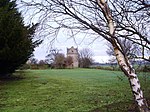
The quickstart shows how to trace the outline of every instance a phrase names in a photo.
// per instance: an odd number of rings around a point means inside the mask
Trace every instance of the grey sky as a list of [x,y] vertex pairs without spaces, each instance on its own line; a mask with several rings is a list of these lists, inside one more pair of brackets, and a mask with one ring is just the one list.
[[[42,37],[44,40],[43,44],[36,48],[34,53],[34,57],[38,59],[38,60],[45,59],[45,57],[48,53],[50,47],[53,46],[51,47],[63,50],[61,52],[65,54],[66,54],[66,49],[71,47],[72,46],[76,47],[80,50],[84,48],[88,48],[92,50],[94,55],[93,57],[96,62],[108,62],[109,57],[106,53],[107,46],[106,45],[106,40],[105,42],[102,38],[98,38],[97,37],[99,35],[85,34],[79,33],[79,34],[74,36],[74,38],[70,38],[70,32],[63,30],[61,30],[57,36],[57,38],[54,43],[50,45],[51,40],[54,38],[56,38],[52,36],[47,34],[46,33],[46,37]],[[23,15],[25,24],[37,23],[39,21],[38,16],[40,15],[36,15],[36,16],[32,18],[32,12],[33,14],[34,10],[29,10],[21,6],[20,7],[20,3],[18,0],[18,6]],[[35,38],[40,38],[38,32],[37,32],[35,36]],[[44,31],[47,33],[50,31],[48,30],[46,31]],[[93,42],[94,39],[96,41]],[[44,32],[43,30],[42,33],[44,33]],[[96,37],[97,39],[96,40],[95,39]],[[52,24],[54,23],[49,23]],[[40,32],[42,31],[38,31]]]
[[[65,54],[66,54],[66,49],[71,47],[72,46],[76,47],[80,50],[84,48],[88,48],[92,50],[94,55],[93,58],[96,61],[94,62],[99,62],[103,63],[104,62],[108,62],[109,57],[106,53],[107,46],[106,45],[106,41],[102,40],[103,39],[98,39],[91,43],[91,38],[85,38],[84,41],[82,35],[78,35],[81,37],[77,38],[76,39],[76,43],[73,38],[71,38],[67,39],[67,35],[65,38],[65,36],[62,32],[57,38],[57,39],[52,45],[53,48],[61,49],[60,53],[61,52]],[[51,45],[49,45],[50,41],[49,39],[45,39],[43,43],[43,44],[40,45],[40,46],[36,48],[34,53],[35,57],[36,58],[40,60],[41,59],[45,59],[45,57],[48,53],[49,49],[50,49]],[[82,42],[80,41],[83,40]]]

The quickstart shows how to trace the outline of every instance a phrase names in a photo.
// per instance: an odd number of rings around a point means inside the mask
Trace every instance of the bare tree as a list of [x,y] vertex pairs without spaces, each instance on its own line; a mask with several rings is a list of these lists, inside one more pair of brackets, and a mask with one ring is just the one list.
[[[122,39],[120,40],[119,40],[123,48],[123,51],[129,59],[134,59],[138,57],[139,54],[140,56],[141,50],[138,45],[133,43],[132,41],[126,39]],[[107,49],[106,53],[110,56],[115,56],[114,51],[114,50],[113,46],[109,43],[107,43],[108,48]]]
[[127,39],[131,41],[135,44],[139,45],[140,51],[137,57],[136,55],[136,58],[145,59],[143,60],[150,61],[150,32],[149,34],[150,30],[150,1],[148,0],[115,0],[115,2],[113,1],[111,1],[111,10],[113,19],[115,22],[116,23],[115,28],[115,35],[120,37],[123,38]]
[[45,60],[39,60],[38,65],[42,66],[47,64]]
[[70,67],[71,68],[72,67],[72,63],[73,63],[72,57],[68,56],[69,57],[64,57],[66,56],[62,53],[59,52],[62,50],[58,49],[54,48],[56,49],[51,49],[50,52],[46,57],[46,59],[47,57],[46,62],[52,66],[52,67],[57,68],[61,68]]
[[47,62],[48,63],[50,64],[55,62],[57,55],[61,54],[60,53],[60,50],[55,48],[53,49],[51,49],[49,53],[46,57],[47,59],[46,58]]
[[87,48],[85,48],[79,51],[79,66],[83,68],[87,68],[92,64],[93,60],[92,58],[93,54],[91,50]]
[[41,28],[45,31],[41,31],[50,36],[56,36],[61,29],[66,29],[63,31],[70,31],[74,35],[80,33],[87,33],[92,36],[93,40],[98,38],[102,38],[110,42],[113,47],[116,58],[121,69],[128,78],[131,89],[134,96],[134,100],[136,101],[139,108],[140,112],[149,112],[148,106],[144,98],[137,75],[128,58],[118,38],[126,38],[140,46],[142,50],[141,58],[146,59],[144,60],[149,60],[149,56],[145,56],[150,49],[150,41],[149,39],[150,35],[149,30],[150,30],[149,26],[150,22],[150,2],[147,0],[111,0],[107,1],[103,0],[44,0],[40,1],[36,0],[32,0],[27,2],[23,0],[23,4],[27,6],[27,10],[34,10],[32,18],[39,16],[39,21],[41,24]]
[[51,64],[52,67],[57,68],[64,68],[65,66],[64,65],[65,57],[63,53],[60,53],[61,50],[57,49],[51,49],[49,54],[46,56],[47,60],[48,63]]
[[65,62],[65,67],[69,68],[73,68],[73,58],[71,56],[67,56],[65,59],[64,64]]
[[65,68],[65,62],[64,64],[65,58],[64,54],[60,53],[57,55],[56,55],[54,63],[53,63],[55,68]]
[[29,64],[33,64],[34,65],[38,64],[38,59],[34,58],[30,58],[29,60]]

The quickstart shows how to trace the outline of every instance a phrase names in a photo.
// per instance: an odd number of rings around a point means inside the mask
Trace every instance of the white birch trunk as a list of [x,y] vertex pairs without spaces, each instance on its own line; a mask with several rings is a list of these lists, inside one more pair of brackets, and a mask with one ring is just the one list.
[[117,49],[114,50],[114,51],[116,55],[117,60],[120,67],[124,73],[128,78],[130,85],[134,98],[134,99],[136,102],[140,111],[141,112],[149,112],[148,106],[146,100],[144,98],[143,93],[141,89],[139,80],[136,73],[135,74],[135,70],[131,67],[133,66],[129,63],[128,59],[125,59],[124,55],[122,55],[122,53]]
[[113,19],[111,15],[110,9],[109,9],[108,5],[105,0],[97,0],[97,2],[100,8],[101,8],[105,18],[106,18],[109,29],[110,37],[111,41],[112,39],[111,43],[114,48],[114,53],[115,51],[116,58],[121,69],[128,78],[132,92],[134,96],[134,99],[137,103],[138,107],[140,111],[141,112],[149,112],[148,106],[145,100],[144,99],[143,93],[141,89],[139,80],[136,74],[134,68],[133,70],[132,66],[127,58],[123,53],[123,51],[120,45],[117,41],[114,36],[116,35],[114,35],[115,31],[115,28]]

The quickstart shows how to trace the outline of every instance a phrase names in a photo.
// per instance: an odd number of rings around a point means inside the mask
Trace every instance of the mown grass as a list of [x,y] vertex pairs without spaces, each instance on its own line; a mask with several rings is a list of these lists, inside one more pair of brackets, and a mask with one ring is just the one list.
[[[29,70],[22,72],[18,71],[13,75],[17,76],[9,80],[0,80],[0,112],[125,112],[129,111],[136,112],[134,104],[131,91],[129,86],[128,81],[121,72],[119,72],[91,69],[62,69],[58,70]],[[140,76],[141,81],[144,91],[146,97],[150,99],[150,77],[146,75],[146,77]]]

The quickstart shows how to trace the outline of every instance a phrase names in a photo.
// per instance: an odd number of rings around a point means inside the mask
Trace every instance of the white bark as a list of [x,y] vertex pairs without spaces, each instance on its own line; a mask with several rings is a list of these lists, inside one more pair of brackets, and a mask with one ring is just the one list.
[[127,58],[123,53],[123,51],[120,45],[117,41],[114,36],[116,35],[114,35],[115,31],[115,28],[113,19],[111,15],[110,9],[109,9],[108,5],[105,0],[97,0],[97,2],[100,7],[101,8],[105,18],[107,20],[109,29],[110,36],[111,40],[111,44],[113,45],[115,54],[116,56],[116,58],[120,67],[126,76],[128,77],[132,91],[132,92],[139,108],[140,112],[149,112],[148,107],[148,106],[145,100],[144,101],[143,93],[140,86],[139,80],[136,74],[135,75],[135,71],[132,67],[132,66]]
[[140,112],[149,112],[147,103],[145,101],[142,90],[141,89],[140,83],[138,78],[137,75],[129,62],[129,60],[128,62],[126,58],[126,61],[124,55],[122,55],[122,53],[117,49],[115,49],[114,52],[115,52],[118,63],[120,66],[122,70],[128,78],[129,80],[133,95],[134,95],[135,101],[136,101],[139,108]]
[[133,77],[129,79],[131,84],[132,89],[135,99],[137,102],[139,106],[140,106],[144,105],[143,94],[143,93],[140,86],[138,78],[136,74],[132,73],[131,75],[130,73],[130,78],[131,76]]

